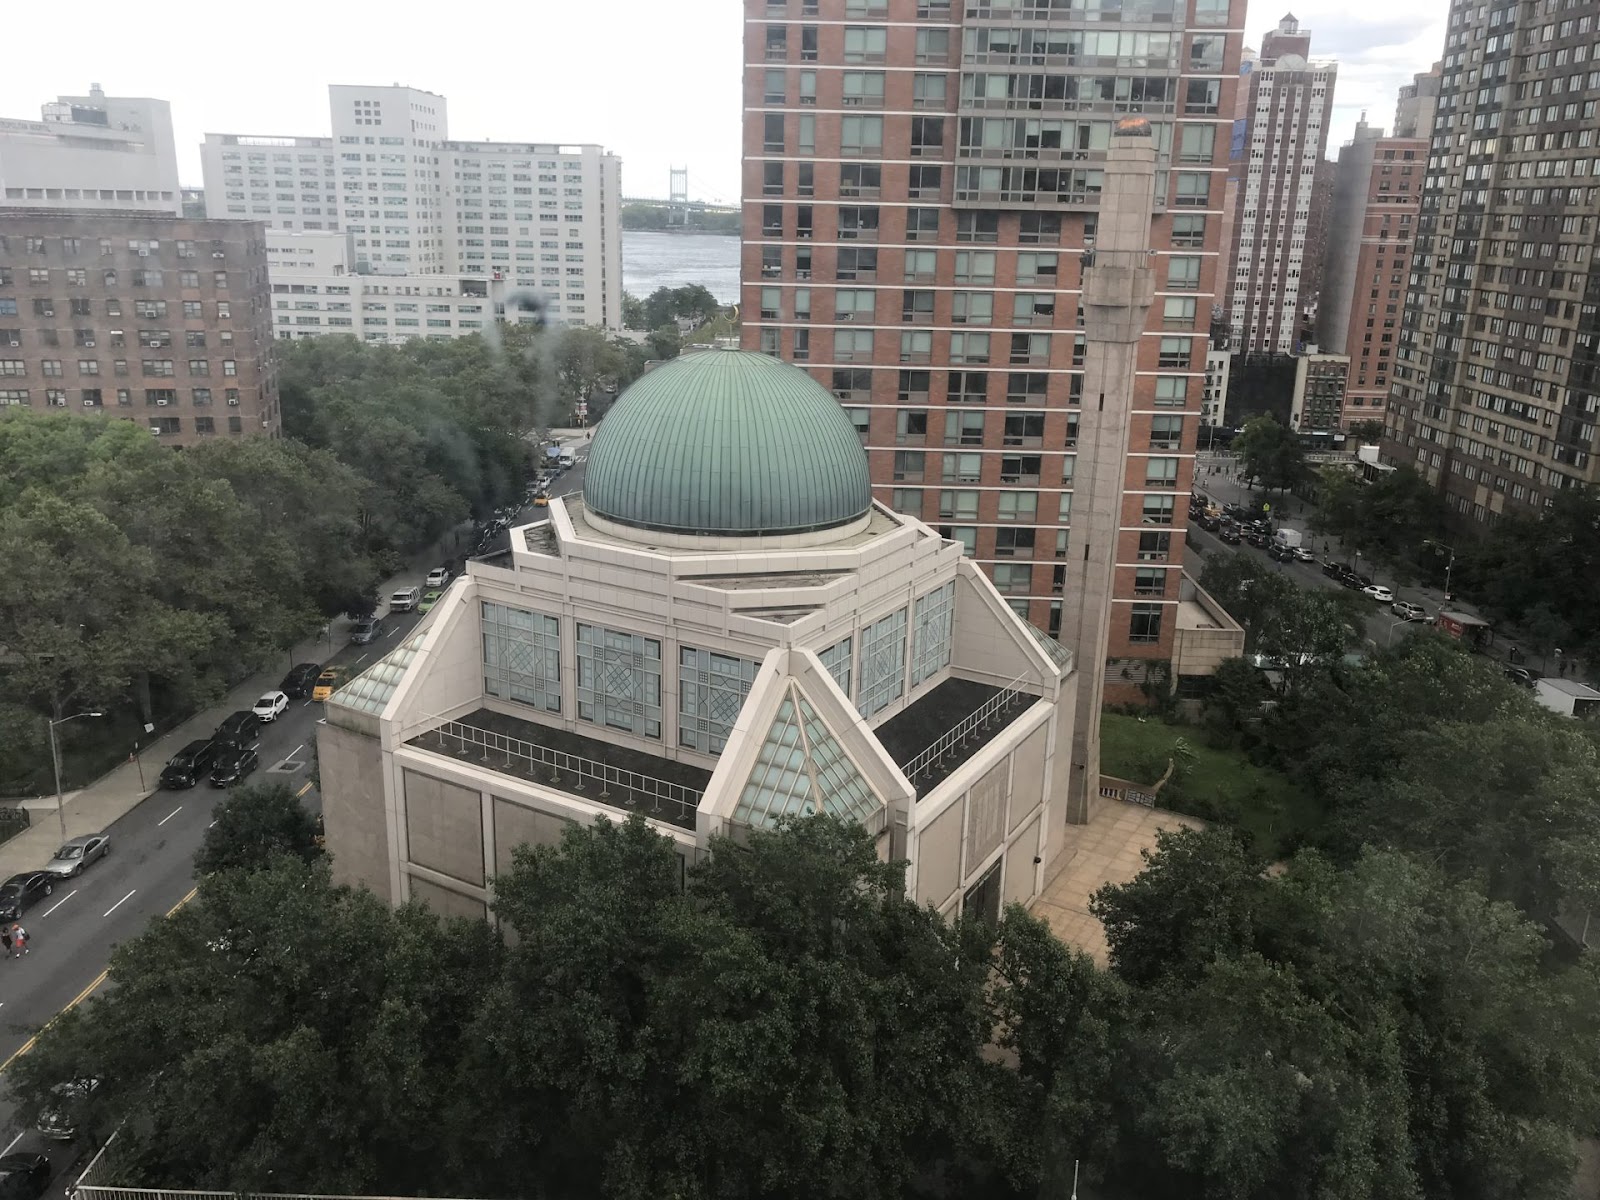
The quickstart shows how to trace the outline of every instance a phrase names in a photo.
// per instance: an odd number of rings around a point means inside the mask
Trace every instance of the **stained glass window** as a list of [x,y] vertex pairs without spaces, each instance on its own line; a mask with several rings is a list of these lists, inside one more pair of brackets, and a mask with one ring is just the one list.
[[679,716],[680,745],[709,753],[721,753],[759,668],[759,663],[683,645],[680,649],[679,685],[680,691]]
[[522,703],[551,712],[561,712],[560,649],[560,627],[557,618],[492,602],[481,602],[481,617],[485,692],[489,695]]
[[915,603],[915,632],[912,653],[912,685],[916,686],[935,675],[950,663],[953,620],[954,591],[955,585],[953,581],[919,598]]
[[902,608],[877,621],[862,632],[858,711],[864,716],[869,716],[885,707],[904,693],[907,626],[907,610]]
[[577,654],[577,718],[659,740],[662,726],[661,678],[661,644],[659,640],[581,623],[576,626]]

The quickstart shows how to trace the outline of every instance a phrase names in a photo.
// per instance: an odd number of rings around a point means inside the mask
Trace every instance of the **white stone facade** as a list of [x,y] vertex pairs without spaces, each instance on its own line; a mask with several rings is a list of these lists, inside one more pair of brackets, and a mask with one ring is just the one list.
[[[493,874],[508,867],[514,844],[556,841],[567,823],[627,818],[621,774],[588,776],[584,789],[572,786],[584,769],[576,757],[519,772],[545,742],[581,742],[586,763],[654,762],[654,773],[695,772],[699,785],[635,807],[693,863],[712,835],[768,826],[782,814],[827,810],[859,820],[877,836],[881,855],[909,860],[908,892],[946,915],[972,908],[996,916],[1002,903],[1034,898],[1062,847],[1076,692],[1070,653],[1029,629],[960,548],[918,521],[875,505],[865,523],[818,545],[726,537],[670,549],[647,543],[648,534],[600,529],[577,499],[555,500],[543,524],[513,530],[511,554],[493,563],[473,561],[408,641],[330,699],[319,745],[327,830],[337,875],[398,903],[419,896],[447,912],[482,916],[493,909]],[[511,717],[523,724],[526,741],[475,737],[474,728]],[[931,711],[959,692],[967,713]],[[955,726],[943,758],[926,754]]]
[[108,97],[95,85],[87,96],[62,96],[42,107],[42,120],[0,120],[0,208],[42,208],[98,211],[149,211],[181,216],[183,212],[170,105],[164,100]]

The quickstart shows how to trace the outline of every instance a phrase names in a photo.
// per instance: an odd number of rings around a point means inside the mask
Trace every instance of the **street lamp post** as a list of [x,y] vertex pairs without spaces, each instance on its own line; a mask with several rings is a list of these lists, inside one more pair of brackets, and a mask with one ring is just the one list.
[[1449,555],[1446,570],[1444,588],[1445,597],[1448,602],[1451,598],[1451,589],[1450,585],[1451,575],[1455,560],[1455,552],[1453,546],[1434,540],[1429,540],[1423,543],[1431,548],[1445,550]]
[[54,773],[56,796],[58,804],[58,817],[63,843],[67,838],[67,833],[64,815],[64,799],[61,778],[61,769],[59,751],[55,731],[57,726],[79,718],[98,718],[104,715],[99,711],[86,711],[65,718],[48,720],[49,736]]

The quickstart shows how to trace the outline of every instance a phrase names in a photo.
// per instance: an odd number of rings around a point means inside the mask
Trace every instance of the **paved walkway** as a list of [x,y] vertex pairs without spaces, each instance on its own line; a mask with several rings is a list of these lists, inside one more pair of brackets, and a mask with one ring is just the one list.
[[1060,871],[1031,906],[1032,914],[1047,921],[1054,935],[1071,946],[1089,953],[1102,967],[1108,964],[1107,946],[1102,925],[1089,911],[1088,902],[1093,893],[1106,883],[1127,883],[1145,867],[1140,851],[1155,849],[1157,830],[1204,826],[1198,819],[1125,801],[1102,798],[1089,825],[1068,827],[1067,836],[1077,849],[1064,869]]
[[[233,688],[221,701],[192,716],[140,750],[138,761],[127,761],[83,789],[65,794],[63,817],[58,817],[55,795],[20,802],[30,811],[31,825],[0,846],[0,879],[38,867],[50,858],[62,841],[62,818],[68,837],[100,831],[112,824],[157,790],[157,778],[168,759],[190,741],[207,737],[231,711],[250,707],[263,692],[276,689],[290,663],[323,662],[347,643],[350,620],[341,615],[328,622],[329,634],[304,641],[270,667]],[[419,574],[449,557],[450,534],[443,542],[414,557],[406,570],[384,582],[380,594],[386,599],[396,587],[414,584]]]

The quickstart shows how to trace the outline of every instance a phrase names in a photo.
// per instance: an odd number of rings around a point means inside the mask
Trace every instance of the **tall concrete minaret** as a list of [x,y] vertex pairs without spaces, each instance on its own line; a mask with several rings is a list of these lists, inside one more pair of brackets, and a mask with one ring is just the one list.
[[1140,117],[1120,120],[1108,148],[1094,244],[1085,252],[1081,307],[1087,344],[1071,522],[1071,550],[1060,637],[1075,650],[1077,690],[1067,821],[1087,823],[1099,796],[1100,723],[1119,536],[1123,518],[1124,492],[1139,344],[1155,293],[1150,231],[1154,209],[1155,150],[1148,121]]

